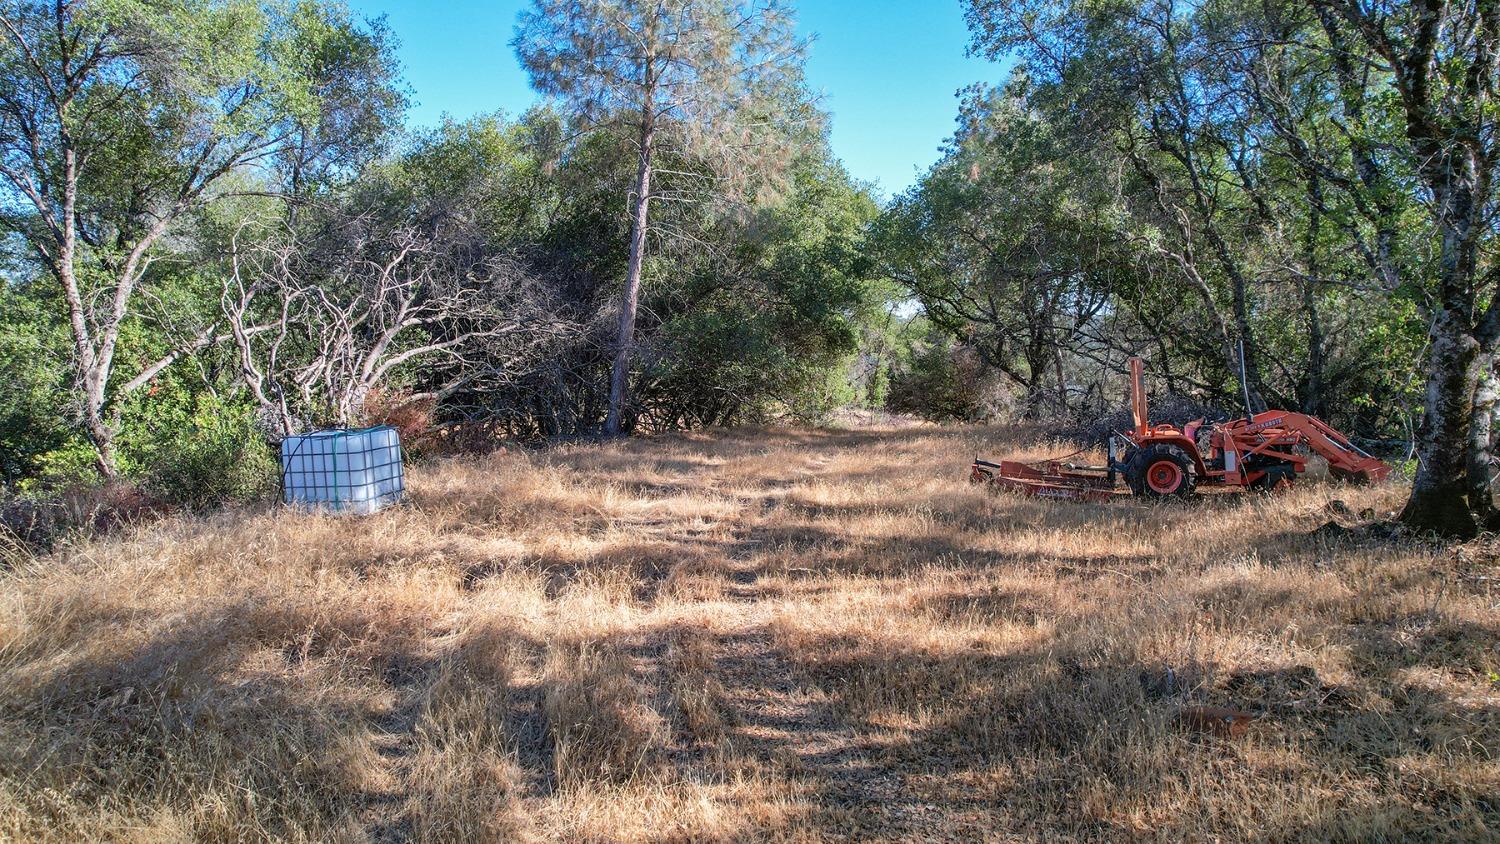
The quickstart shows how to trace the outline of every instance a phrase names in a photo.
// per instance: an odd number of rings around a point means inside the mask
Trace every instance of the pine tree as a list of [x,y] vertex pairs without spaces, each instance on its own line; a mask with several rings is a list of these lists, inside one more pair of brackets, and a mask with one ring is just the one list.
[[621,302],[605,432],[613,436],[622,432],[643,267],[650,232],[655,164],[666,154],[694,162],[708,177],[704,190],[728,193],[770,162],[787,160],[786,142],[814,115],[803,94],[801,67],[807,42],[796,38],[791,13],[779,0],[536,0],[533,8],[521,16],[513,46],[539,92],[562,100],[581,129],[610,131],[631,142],[638,151],[638,167],[632,194],[629,257]]

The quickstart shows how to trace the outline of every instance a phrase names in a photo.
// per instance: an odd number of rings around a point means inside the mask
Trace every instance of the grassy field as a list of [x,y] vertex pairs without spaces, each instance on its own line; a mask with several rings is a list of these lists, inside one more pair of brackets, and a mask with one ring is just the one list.
[[[10,567],[0,594],[0,839],[22,841],[677,841],[1348,840],[1496,840],[1500,833],[1500,545],[1447,546],[1326,528],[1331,500],[1386,514],[1402,501],[1400,485],[1358,490],[1309,483],[1278,497],[1214,495],[1195,503],[1082,505],[1028,501],[969,487],[964,478],[972,455],[1048,451],[1005,429],[734,430],[426,464],[412,471],[410,504],[372,518],[344,520],[265,509],[170,519]],[[1180,713],[1199,704],[1235,707],[1257,716],[1241,738],[1186,727]]]

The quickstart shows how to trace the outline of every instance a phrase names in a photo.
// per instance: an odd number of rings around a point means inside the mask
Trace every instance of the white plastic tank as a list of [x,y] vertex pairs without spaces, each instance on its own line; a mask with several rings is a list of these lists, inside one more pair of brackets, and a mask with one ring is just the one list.
[[399,433],[389,425],[357,430],[325,430],[286,438],[280,445],[284,503],[304,509],[355,514],[371,514],[401,500],[404,494],[404,476]]

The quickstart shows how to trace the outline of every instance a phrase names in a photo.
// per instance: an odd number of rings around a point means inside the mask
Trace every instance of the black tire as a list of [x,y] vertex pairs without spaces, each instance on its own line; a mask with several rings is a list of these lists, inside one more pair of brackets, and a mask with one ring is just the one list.
[[1264,493],[1274,492],[1284,481],[1288,486],[1295,485],[1296,475],[1295,467],[1289,463],[1279,462],[1272,465],[1263,467],[1265,474],[1251,484],[1252,489]]
[[1369,477],[1361,474],[1348,472],[1330,465],[1329,470],[1330,476],[1336,481],[1354,486],[1366,486],[1373,485]]
[[[1127,461],[1125,473],[1126,481],[1134,495],[1158,499],[1187,496],[1193,492],[1195,484],[1192,461],[1180,447],[1163,444],[1156,444],[1135,450]],[[1175,467],[1175,472],[1159,467],[1163,463],[1168,463]],[[1157,479],[1152,481],[1152,467],[1157,467]]]

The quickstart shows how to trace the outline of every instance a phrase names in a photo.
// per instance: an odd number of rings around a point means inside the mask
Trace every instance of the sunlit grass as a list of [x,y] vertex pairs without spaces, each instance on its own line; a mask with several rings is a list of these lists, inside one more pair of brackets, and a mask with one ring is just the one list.
[[[162,522],[13,566],[0,598],[0,839],[68,841],[304,840],[558,841],[1126,839],[1487,839],[1500,828],[1500,615],[1495,552],[1487,541],[1456,548],[1319,531],[1330,499],[1389,513],[1404,491],[1306,484],[1280,497],[1220,496],[1197,503],[1085,505],[1024,500],[967,485],[967,462],[977,453],[1037,458],[1073,450],[1014,430],[917,428],[836,432],[746,429],[450,460],[414,468],[409,505],[357,521],[257,508]],[[1180,730],[1175,715],[1193,703],[1240,707],[1258,716],[1247,737],[1231,741]]]

